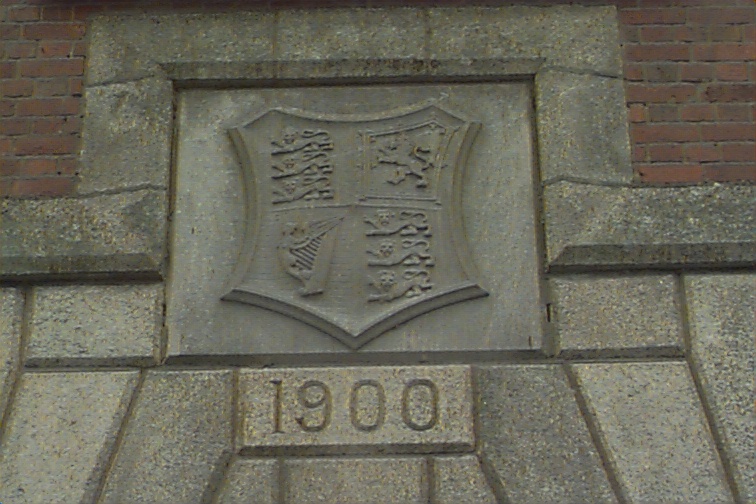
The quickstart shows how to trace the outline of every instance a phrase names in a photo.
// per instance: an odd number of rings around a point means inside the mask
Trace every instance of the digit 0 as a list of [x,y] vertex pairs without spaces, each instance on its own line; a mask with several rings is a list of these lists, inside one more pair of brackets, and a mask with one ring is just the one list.
[[[431,429],[437,425],[438,421],[438,390],[435,384],[431,381],[427,379],[415,379],[408,382],[403,390],[401,408],[402,418],[405,424],[410,428],[416,431],[423,431]],[[428,419],[424,421],[413,418],[410,408],[410,402],[414,391],[418,391],[422,388],[426,389],[430,399],[429,404],[430,414]]]

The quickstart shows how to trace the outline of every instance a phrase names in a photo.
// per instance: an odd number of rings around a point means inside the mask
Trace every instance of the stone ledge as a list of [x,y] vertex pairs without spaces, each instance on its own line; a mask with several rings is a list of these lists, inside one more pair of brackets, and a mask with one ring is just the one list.
[[33,200],[7,199],[0,201],[1,224],[0,229],[0,281],[71,279],[81,280],[104,277],[147,278],[157,279],[162,275],[165,252],[164,245],[167,221],[165,191],[145,189],[127,193],[76,198]]
[[551,271],[574,271],[608,269],[726,267],[747,266],[756,262],[756,219],[752,206],[756,198],[756,186],[730,186],[720,185],[685,187],[649,187],[603,186],[561,181],[547,186],[543,192],[547,265]]

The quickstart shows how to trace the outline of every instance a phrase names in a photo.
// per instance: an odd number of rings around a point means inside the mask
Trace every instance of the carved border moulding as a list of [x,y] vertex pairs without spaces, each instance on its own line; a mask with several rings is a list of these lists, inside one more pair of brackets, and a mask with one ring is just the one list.
[[476,274],[466,244],[461,217],[461,182],[468,154],[480,125],[432,105],[424,104],[412,109],[399,109],[376,115],[323,115],[288,109],[272,109],[229,132],[242,163],[243,179],[246,185],[247,223],[244,248],[224,300],[247,303],[269,309],[310,324],[355,350],[384,332],[415,317],[444,306],[487,295],[475,280]]

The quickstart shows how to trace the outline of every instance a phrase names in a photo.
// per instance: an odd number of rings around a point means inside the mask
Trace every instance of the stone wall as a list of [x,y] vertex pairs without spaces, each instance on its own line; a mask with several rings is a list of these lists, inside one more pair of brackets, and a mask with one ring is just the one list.
[[[198,14],[101,15],[91,19],[79,194],[61,199],[3,199],[0,235],[0,501],[18,503],[454,502],[527,503],[748,503],[754,501],[754,305],[756,301],[753,185],[638,187],[631,167],[616,8],[566,5],[555,7],[365,9]],[[238,98],[187,141],[187,92],[203,103],[252,90],[250,114],[263,94],[268,104],[297,99],[317,110],[317,93],[354,93],[367,84],[384,86],[385,101],[439,89],[438,110],[455,103],[451,85],[465,84],[485,98],[484,85],[508,98],[487,109],[509,125],[530,124],[502,156],[485,132],[498,130],[495,121],[481,120],[481,138],[473,147],[461,203],[455,207],[474,240],[472,260],[486,273],[479,281],[491,295],[418,315],[355,351],[299,321],[264,319],[259,308],[236,306],[242,325],[227,333],[199,331],[200,342],[183,333],[175,283],[191,267],[202,280],[229,266],[212,253],[181,259],[194,244],[226,221],[252,222],[260,216],[226,212],[207,225],[179,227],[183,214],[211,215],[216,198],[239,189],[232,184],[181,194],[194,163],[220,171],[222,162],[182,156],[181,143],[210,142],[244,101]],[[465,329],[442,332],[443,326],[469,322],[476,313],[488,313],[487,336],[468,349]],[[268,333],[268,347],[227,345],[255,331]],[[508,262],[535,273],[533,282],[513,281]],[[430,326],[446,339],[437,346],[421,346]],[[298,336],[301,352],[268,350]],[[493,213],[522,200],[529,201],[529,211]],[[525,318],[539,320],[523,338],[515,323]],[[234,160],[231,139],[211,154]],[[507,199],[505,188],[525,182],[520,198]],[[193,314],[203,320],[213,306],[199,304]],[[480,166],[490,152],[507,162]],[[471,102],[475,118],[485,118],[485,108]],[[478,194],[489,194],[486,205],[474,205]],[[315,114],[320,121],[355,120]],[[535,301],[521,303],[521,293],[534,293]],[[224,304],[220,289],[211,302]]]

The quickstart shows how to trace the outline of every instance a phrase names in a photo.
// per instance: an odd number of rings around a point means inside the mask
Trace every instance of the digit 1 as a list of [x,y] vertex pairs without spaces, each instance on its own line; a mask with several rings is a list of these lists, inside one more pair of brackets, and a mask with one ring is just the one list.
[[282,380],[271,380],[270,384],[271,383],[275,386],[274,407],[274,414],[273,423],[274,427],[273,434],[282,433],[284,432],[281,429],[281,424],[282,408],[281,404],[282,400]]

